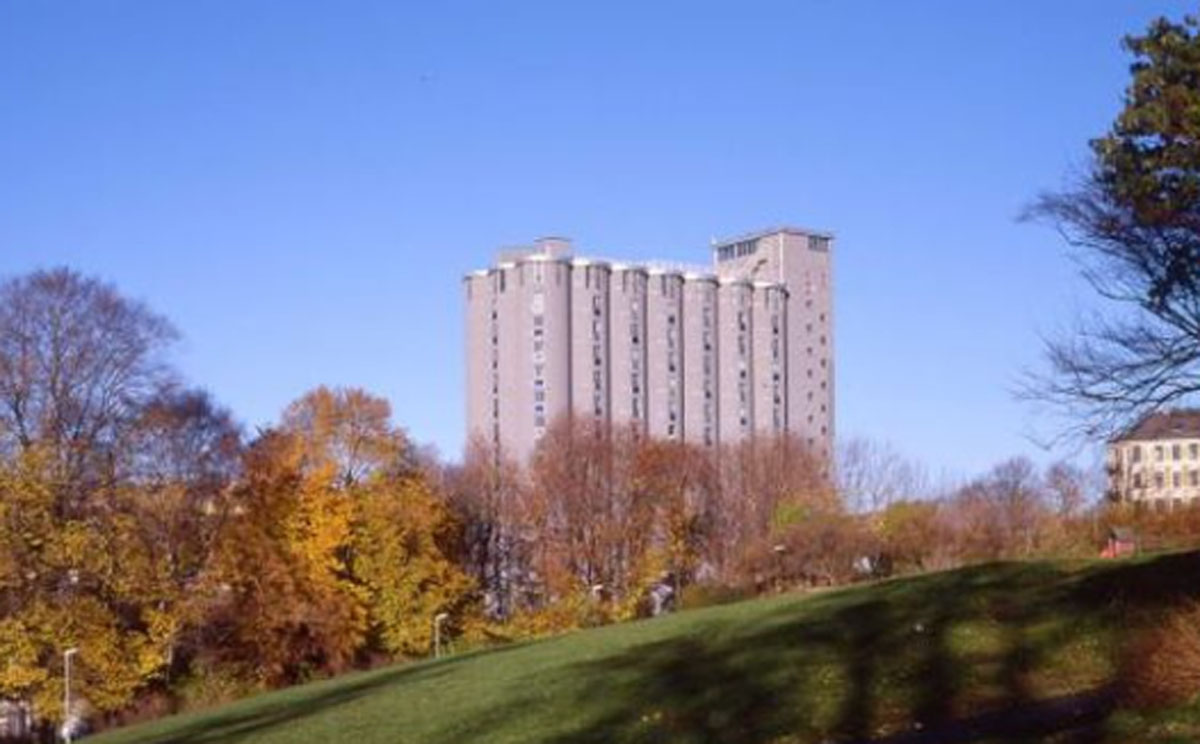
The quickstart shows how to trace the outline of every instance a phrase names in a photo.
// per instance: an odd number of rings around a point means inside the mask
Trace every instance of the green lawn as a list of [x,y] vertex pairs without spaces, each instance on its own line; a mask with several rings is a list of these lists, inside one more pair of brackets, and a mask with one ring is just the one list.
[[1149,720],[1119,710],[1114,701],[1114,649],[1130,618],[1145,618],[1188,593],[1200,595],[1200,552],[1109,564],[1022,563],[984,566],[808,595],[788,595],[689,612],[430,662],[381,669],[260,696],[207,712],[165,719],[92,738],[94,744],[199,744],[207,742],[394,744],[401,742],[733,742],[873,742],[899,744],[957,741],[1200,742],[1200,706],[1173,710]]

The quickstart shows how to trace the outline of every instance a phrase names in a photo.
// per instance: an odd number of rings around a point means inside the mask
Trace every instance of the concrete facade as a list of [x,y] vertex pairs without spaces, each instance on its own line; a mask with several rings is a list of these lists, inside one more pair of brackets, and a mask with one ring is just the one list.
[[786,313],[786,382],[785,386],[786,428],[799,436],[825,458],[831,453],[834,434],[834,349],[832,283],[832,235],[789,227],[749,234],[718,243],[713,247],[717,274],[724,280],[763,281],[781,285],[787,290]]
[[683,349],[683,436],[688,443],[712,446],[718,441],[719,421],[718,398],[719,385],[718,330],[717,315],[719,283],[715,277],[701,274],[684,274],[682,335]]
[[648,286],[648,274],[645,268],[614,263],[611,270],[610,291],[610,377],[612,383],[610,393],[611,423],[631,427],[640,434],[646,433],[647,409],[646,335],[646,297]]
[[787,417],[786,372],[787,293],[782,285],[759,282],[754,285],[752,313],[756,320],[753,328],[752,355],[756,363],[752,393],[754,400],[754,427],[757,434],[770,435],[783,433],[786,428]]
[[616,426],[630,426],[650,436],[716,446],[751,436],[790,432],[804,439],[818,456],[828,459],[832,451],[834,412],[832,274],[832,237],[826,233],[782,227],[713,243],[714,270],[572,258],[570,243],[560,238],[541,239],[531,246],[502,251],[494,267],[465,276],[467,431],[520,462],[528,458],[548,424],[567,412]]
[[609,314],[611,269],[607,263],[578,259],[571,262],[570,303],[571,350],[570,367],[571,389],[571,406],[575,416],[606,423],[610,416],[610,325]]
[[682,331],[684,279],[680,272],[652,268],[648,273],[648,286],[646,300],[647,400],[648,411],[647,422],[649,435],[655,438],[678,440],[683,439],[683,335]]
[[720,283],[718,293],[718,337],[719,359],[718,375],[720,382],[718,397],[720,416],[718,434],[718,442],[735,442],[751,434],[754,417],[753,381],[755,364],[752,352],[753,344],[753,286],[750,281],[727,280]]

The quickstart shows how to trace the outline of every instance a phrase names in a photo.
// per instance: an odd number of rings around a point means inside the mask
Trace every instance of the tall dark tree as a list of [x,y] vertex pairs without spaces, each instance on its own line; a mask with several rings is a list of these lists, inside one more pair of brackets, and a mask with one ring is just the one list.
[[136,533],[146,554],[159,566],[172,598],[184,603],[198,576],[209,566],[217,539],[231,513],[230,491],[240,472],[242,453],[241,431],[229,412],[215,403],[203,391],[170,389],[164,391],[145,406],[117,450],[115,473],[120,498],[110,499],[136,526]]
[[508,617],[513,610],[513,595],[521,574],[522,543],[514,532],[515,517],[522,503],[522,472],[516,462],[498,457],[495,448],[480,438],[472,438],[468,443],[461,466],[446,469],[444,478],[449,507],[462,528],[457,561],[475,581],[482,595],[484,610],[489,617],[500,619]]
[[1187,400],[1200,391],[1200,38],[1197,19],[1188,16],[1180,24],[1159,18],[1144,35],[1127,37],[1123,43],[1134,58],[1123,108],[1107,134],[1091,142],[1093,165],[1073,190],[1041,196],[1029,215],[1056,225],[1075,250],[1085,276],[1101,297],[1116,302],[1121,311],[1084,322],[1076,335],[1048,343],[1049,373],[1035,378],[1030,392],[1071,416],[1070,432],[1090,437],[1111,434],[1146,413]]
[[241,454],[241,430],[230,412],[216,403],[205,390],[174,388],[165,389],[148,401],[128,428],[119,453],[118,477],[147,490],[156,490],[171,485],[182,485],[196,495],[193,500],[200,504],[233,480],[239,467]]
[[115,446],[140,415],[147,401],[153,399],[173,375],[164,360],[164,351],[177,335],[170,323],[141,304],[120,295],[112,286],[66,268],[27,274],[0,283],[0,454],[11,456],[37,447],[53,454],[62,481],[75,484],[100,478],[109,468]]

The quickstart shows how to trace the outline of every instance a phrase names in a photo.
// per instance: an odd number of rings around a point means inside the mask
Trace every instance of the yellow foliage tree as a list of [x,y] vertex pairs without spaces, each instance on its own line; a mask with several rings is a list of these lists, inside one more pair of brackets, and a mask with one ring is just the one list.
[[222,627],[226,640],[220,652],[222,660],[242,666],[245,673],[268,683],[296,681],[315,673],[346,668],[362,645],[367,627],[363,593],[351,579],[345,553],[350,541],[353,509],[345,494],[332,486],[336,476],[331,467],[305,473],[301,467],[302,453],[293,437],[271,433],[250,448],[243,480],[234,493],[234,514],[217,547],[215,564],[205,583],[212,603],[212,622]]
[[130,703],[137,692],[163,671],[176,618],[161,608],[161,576],[147,557],[127,516],[95,510],[75,515],[61,508],[52,470],[41,455],[31,450],[0,469],[0,618],[0,697],[30,699],[42,718],[62,719],[63,653],[68,648],[78,649],[72,686],[75,697],[97,711],[114,711]]
[[418,477],[380,478],[353,493],[358,515],[354,543],[353,574],[368,593],[371,627],[381,646],[391,654],[422,655],[430,650],[434,618],[441,613],[449,614],[447,629],[461,626],[465,619],[463,615],[475,585],[458,566],[447,557],[446,547],[455,537],[455,525],[443,501]]
[[434,618],[444,611],[453,617],[453,627],[459,627],[473,587],[467,576],[447,557],[458,530],[443,499],[432,491],[423,475],[405,459],[411,449],[403,432],[391,423],[391,408],[386,400],[356,388],[318,388],[302,396],[285,410],[282,427],[293,439],[306,480],[321,482],[320,499],[310,499],[305,512],[309,517],[303,524],[306,540],[296,542],[316,552],[308,558],[311,566],[324,559],[323,570],[337,575],[343,584],[353,586],[377,647],[391,654],[418,655],[429,652]]
[[282,430],[294,436],[307,463],[316,466],[334,467],[338,486],[349,487],[365,481],[369,475],[396,463],[408,449],[406,437],[391,424],[391,408],[387,400],[357,388],[330,388],[322,386],[309,392],[288,406],[283,415]]

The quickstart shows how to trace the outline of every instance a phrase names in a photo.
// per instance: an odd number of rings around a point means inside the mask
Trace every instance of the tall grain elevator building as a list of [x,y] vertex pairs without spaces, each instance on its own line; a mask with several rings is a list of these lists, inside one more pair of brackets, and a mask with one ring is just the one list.
[[832,272],[831,234],[785,226],[714,243],[712,268],[685,267],[655,262],[635,263],[576,257],[568,240],[545,237],[524,248],[501,251],[494,266],[465,276],[467,433],[518,461],[526,461],[553,420],[568,415],[615,426],[632,426],[645,435],[715,447],[752,436],[791,432],[809,444],[817,455],[827,459],[832,451],[834,416]]

